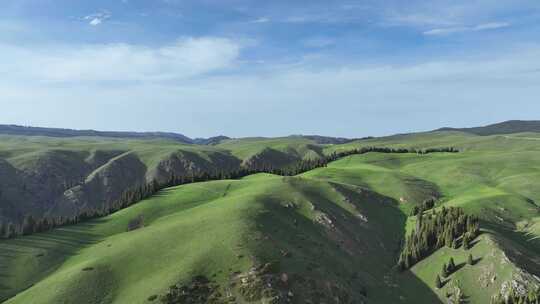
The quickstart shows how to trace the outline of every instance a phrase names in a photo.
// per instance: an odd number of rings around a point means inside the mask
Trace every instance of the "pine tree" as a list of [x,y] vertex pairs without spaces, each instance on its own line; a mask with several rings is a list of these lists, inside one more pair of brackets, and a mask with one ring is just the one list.
[[448,274],[452,274],[456,269],[456,268],[453,257],[451,257],[448,264],[447,269]]
[[452,244],[452,248],[457,249],[459,249],[460,245],[459,247],[459,243],[457,239],[453,239]]
[[465,235],[464,233],[463,240],[463,248],[466,250],[468,250],[470,245],[469,242],[469,235],[467,232]]
[[470,255],[469,253],[467,262],[469,265],[473,265],[474,263],[473,257],[471,253]]
[[437,275],[435,281],[435,285],[437,289],[440,289],[442,287],[442,283],[439,275]]
[[453,242],[453,237],[449,228],[445,227],[446,232],[445,237],[445,245],[450,248],[452,248]]
[[15,227],[13,223],[9,222],[7,225],[5,237],[6,235],[6,238],[10,238],[16,235],[16,231]]
[[22,232],[24,235],[28,235],[34,232],[35,226],[35,222],[32,216],[30,215],[24,217],[22,227]]
[[444,264],[443,264],[441,272],[441,276],[444,278],[448,277],[448,272],[446,263]]

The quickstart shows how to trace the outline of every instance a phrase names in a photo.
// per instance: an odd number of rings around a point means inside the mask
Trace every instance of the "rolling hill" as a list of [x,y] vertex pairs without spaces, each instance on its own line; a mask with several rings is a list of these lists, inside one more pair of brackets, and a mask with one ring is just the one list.
[[[14,209],[21,213],[37,210],[46,213],[66,212],[70,207],[99,202],[127,184],[189,171],[271,164],[285,166],[299,161],[364,147],[385,147],[418,149],[456,147],[461,153],[371,153],[347,156],[322,167],[291,177],[257,173],[243,178],[193,183],[164,189],[148,199],[109,215],[40,233],[0,241],[0,298],[7,303],[428,303],[491,303],[498,297],[532,297],[540,286],[540,214],[540,135],[529,129],[524,133],[481,135],[455,130],[441,131],[356,140],[339,144],[322,144],[304,137],[224,139],[214,146],[188,145],[166,140],[95,138],[63,138],[4,136],[0,142],[2,200],[0,205],[3,219],[9,218]],[[408,270],[400,271],[396,265],[405,237],[416,232],[419,218],[411,212],[430,198],[435,200],[434,209],[424,210],[422,218],[428,219],[444,208],[458,208],[479,219],[481,232],[467,249],[461,245],[436,249]],[[32,201],[50,192],[68,195],[53,187],[66,176],[76,176],[83,171],[84,183],[68,189],[68,193],[79,199],[58,204],[53,197],[47,209],[41,201]],[[456,266],[437,287],[436,278],[452,257]],[[32,175],[36,183],[28,183]]]
[[481,127],[465,128],[443,128],[436,131],[459,131],[473,134],[482,136],[486,136],[500,134],[512,134],[517,133],[536,132],[540,132],[540,121],[528,121],[513,120],[500,123],[493,124]]

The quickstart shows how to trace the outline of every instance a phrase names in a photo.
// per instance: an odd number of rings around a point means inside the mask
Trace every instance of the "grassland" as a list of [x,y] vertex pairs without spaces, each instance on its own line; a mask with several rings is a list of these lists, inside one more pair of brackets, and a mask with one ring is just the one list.
[[[2,283],[4,296],[31,287],[6,303],[136,303],[146,303],[149,296],[164,293],[169,285],[187,281],[196,274],[213,278],[225,288],[235,272],[245,272],[255,265],[271,261],[278,261],[282,272],[298,278],[313,278],[319,284],[333,284],[347,290],[358,301],[360,287],[367,288],[372,295],[385,301],[395,301],[410,290],[403,287],[390,293],[386,293],[384,281],[390,279],[394,262],[393,253],[398,249],[400,234],[405,218],[393,205],[393,200],[368,191],[300,177],[285,178],[268,175],[257,175],[242,180],[199,183],[168,189],[153,198],[104,218],[50,232],[7,241],[1,243],[3,274]],[[433,293],[419,282],[409,279],[409,284],[417,284],[422,293],[409,295],[418,299],[433,299]],[[144,216],[145,227],[126,233],[127,222],[140,215]],[[314,291],[302,285],[294,287],[299,299]],[[335,223],[330,228],[319,222],[322,214]],[[368,224],[358,219],[358,213],[370,220]],[[392,219],[388,225],[384,219]]]
[[[461,149],[461,153],[440,153],[424,155],[371,153],[346,157],[329,165],[294,177],[283,177],[261,174],[238,180],[226,180],[192,184],[167,189],[145,201],[106,217],[26,237],[0,241],[0,296],[8,303],[152,303],[150,296],[164,294],[173,283],[187,284],[195,275],[204,275],[217,283],[224,294],[231,293],[243,304],[238,287],[230,284],[259,264],[272,263],[278,265],[275,275],[287,274],[290,279],[284,288],[293,292],[292,302],[299,303],[323,295],[333,299],[337,291],[345,292],[353,303],[446,303],[446,296],[459,288],[470,303],[489,303],[490,297],[510,282],[525,285],[537,282],[533,275],[540,275],[540,187],[540,142],[534,133],[497,136],[479,136],[458,132],[437,132],[357,141],[342,145],[319,145],[320,153],[370,146],[421,148],[453,146]],[[407,216],[413,206],[432,196],[439,197],[436,207],[457,206],[481,218],[483,232],[470,250],[444,248],[437,251],[408,271],[399,274],[394,268],[402,237],[414,226],[414,219]],[[296,156],[309,157],[301,150],[315,143],[283,139],[251,139],[244,141],[230,141],[207,149],[231,154],[239,158],[247,158],[267,148],[283,152],[294,150]],[[435,277],[451,256],[459,267],[440,290],[435,287]],[[128,232],[128,222],[140,216],[144,217],[144,227]],[[475,265],[464,264],[469,253],[475,257]],[[146,149],[133,142],[134,148],[142,155]],[[114,144],[107,144],[111,151],[120,148]],[[153,157],[143,157],[148,165]],[[265,303],[261,298],[253,303]]]

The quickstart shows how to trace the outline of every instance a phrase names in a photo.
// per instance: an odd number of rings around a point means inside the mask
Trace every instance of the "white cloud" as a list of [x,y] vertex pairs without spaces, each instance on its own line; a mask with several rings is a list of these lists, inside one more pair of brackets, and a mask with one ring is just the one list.
[[82,19],[88,21],[88,24],[92,26],[96,26],[101,24],[112,17],[112,14],[108,11],[104,10],[101,12],[97,13],[88,15],[83,17]]
[[265,17],[262,17],[251,21],[251,23],[266,23],[270,22],[270,19]]
[[89,23],[90,25],[95,26],[96,26],[102,23],[102,19],[96,18],[92,19]]
[[[169,52],[154,50],[162,55],[147,56],[137,52],[143,59],[133,60],[122,65],[135,65],[119,74],[118,58],[101,64],[105,71],[94,72],[85,65],[64,71],[62,77],[56,76],[51,79],[73,77],[87,81],[102,80],[133,79],[133,74],[139,74],[142,82],[126,85],[92,82],[67,86],[41,85],[28,75],[11,84],[4,79],[0,85],[0,103],[5,110],[3,121],[33,125],[50,125],[85,128],[154,130],[176,130],[192,135],[211,135],[224,132],[233,136],[320,132],[324,129],[328,134],[352,136],[387,133],[423,128],[428,124],[434,128],[451,119],[463,119],[460,124],[478,121],[478,117],[493,121],[533,115],[540,110],[536,96],[540,95],[540,46],[522,46],[516,51],[509,51],[498,57],[487,57],[456,60],[437,60],[410,65],[344,66],[323,66],[308,62],[301,66],[268,67],[265,71],[219,73],[180,81],[168,81],[166,76],[175,71],[176,76],[183,77],[193,64],[175,63],[173,70],[167,67],[172,64],[169,60],[161,61],[157,58]],[[196,64],[198,71],[214,71],[217,67],[232,66],[236,57],[229,55],[204,69]],[[221,48],[230,42],[217,42],[212,38],[205,42],[192,42],[212,49]],[[0,68],[3,75],[14,75],[3,71],[6,61],[14,60],[19,67],[24,61],[19,58],[7,58],[2,51]],[[36,65],[34,69],[54,69],[55,65],[45,64],[46,60],[21,65],[26,71],[29,65]],[[214,54],[200,57],[193,62],[213,61],[215,57],[223,57],[221,50]],[[182,47],[190,50],[181,53],[192,57],[200,54],[200,47]],[[161,74],[155,69],[156,64],[161,67]],[[123,51],[112,57],[125,55]],[[90,62],[96,62],[84,53]],[[297,117],[303,117],[300,125]],[[165,81],[153,81],[157,78]]]
[[385,18],[384,25],[397,26],[434,26],[452,26],[457,24],[457,22],[448,17],[435,14],[421,14],[423,13],[406,14],[392,13]]
[[486,24],[495,18],[502,18],[511,23],[518,23],[523,22],[522,18],[525,13],[531,16],[537,15],[540,10],[540,2],[536,0],[520,0],[518,6],[515,0],[436,0],[428,1],[412,0],[406,2],[396,1],[391,5],[385,5],[386,1],[382,1],[379,8],[380,24],[387,26],[399,26],[414,27],[422,30],[431,29],[440,29],[456,27],[461,27],[478,24]]
[[426,35],[445,35],[455,33],[470,31],[471,29],[467,27],[451,27],[449,28],[438,28],[429,30],[424,32],[423,34]]
[[438,28],[429,30],[422,33],[425,35],[446,35],[456,33],[471,32],[475,32],[489,30],[493,30],[508,27],[510,26],[510,23],[502,22],[496,22],[490,23],[481,24],[474,26],[460,26],[456,27]]
[[203,38],[183,38],[169,45],[158,47],[149,47],[126,44],[114,44],[63,46],[32,48],[24,48],[12,46],[0,45],[0,69],[4,75],[11,75],[4,81],[15,80],[33,82],[93,82],[116,81],[163,81],[196,77],[211,72],[233,66],[239,55],[242,46],[235,41],[222,38],[207,37]]
[[496,29],[508,27],[510,26],[510,23],[504,22],[495,22],[493,23],[489,23],[477,25],[478,26],[474,27],[474,30],[478,31],[485,30]]

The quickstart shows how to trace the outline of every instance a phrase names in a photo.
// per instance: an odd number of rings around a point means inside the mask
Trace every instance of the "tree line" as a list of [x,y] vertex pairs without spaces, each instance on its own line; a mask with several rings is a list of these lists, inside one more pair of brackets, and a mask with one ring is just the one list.
[[[192,171],[184,175],[177,175],[173,173],[167,181],[161,183],[155,180],[145,184],[125,190],[118,199],[104,203],[101,208],[86,210],[75,216],[48,216],[37,218],[31,215],[25,215],[21,223],[0,221],[0,238],[8,238],[40,232],[47,231],[60,226],[74,224],[89,219],[105,216],[132,205],[153,195],[164,188],[199,182],[230,179],[240,179],[249,175],[260,173],[268,173],[283,176],[294,176],[317,168],[326,167],[329,163],[348,156],[364,154],[372,152],[385,153],[414,153],[422,155],[432,153],[456,153],[460,151],[452,147],[421,149],[415,149],[380,147],[363,147],[344,151],[337,151],[316,159],[308,159],[300,160],[288,166],[278,167],[267,165],[260,167],[252,166],[242,167],[231,171],[216,170],[212,172],[202,171]],[[64,183],[67,185],[72,183]]]
[[435,251],[445,246],[452,248],[459,248],[462,244],[466,250],[469,248],[471,241],[475,239],[479,233],[479,221],[477,217],[465,214],[463,209],[454,207],[446,208],[443,206],[440,212],[432,212],[424,215],[424,211],[417,213],[417,223],[416,227],[407,237],[398,261],[398,269],[402,271],[408,269]]

